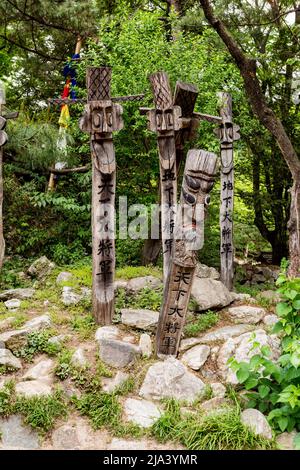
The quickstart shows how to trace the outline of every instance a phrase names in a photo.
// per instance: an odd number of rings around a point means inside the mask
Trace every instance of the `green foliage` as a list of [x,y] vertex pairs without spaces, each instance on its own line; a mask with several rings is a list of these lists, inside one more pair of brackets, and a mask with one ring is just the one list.
[[74,330],[79,333],[80,338],[85,339],[90,338],[94,333],[96,329],[96,325],[95,320],[92,314],[88,314],[84,315],[75,315],[71,322],[71,325]]
[[78,399],[74,399],[74,403],[81,414],[88,416],[91,420],[94,428],[99,429],[104,426],[113,427],[117,427],[121,418],[122,409],[117,397],[115,394],[112,394],[100,392],[101,393],[88,393],[84,394]]
[[25,424],[29,425],[34,429],[44,434],[54,427],[55,420],[67,416],[67,405],[65,398],[60,390],[56,390],[53,395],[45,396],[37,396],[29,398],[25,398],[24,396],[15,396],[14,383],[10,380],[0,391],[0,416],[6,417],[12,414],[18,413],[23,415]]
[[19,349],[15,350],[14,351],[15,356],[22,358],[26,361],[31,362],[34,356],[41,353],[45,353],[51,356],[57,354],[60,349],[60,345],[47,342],[53,334],[51,330],[44,330],[40,331],[29,333],[27,337],[27,341],[25,345]]
[[273,428],[278,432],[291,431],[295,428],[300,430],[300,317],[300,279],[287,279],[282,273],[277,280],[278,290],[284,300],[277,304],[276,310],[280,319],[273,328],[273,333],[280,333],[282,353],[276,364],[270,358],[270,349],[263,345],[260,354],[254,354],[249,363],[243,362],[238,362],[231,357],[230,361],[231,367],[236,373],[238,380],[249,393],[246,394],[248,401],[247,406],[257,408],[262,412],[268,414],[268,419]]
[[218,313],[210,311],[205,312],[207,313],[198,314],[191,321],[186,324],[184,328],[184,332],[185,336],[189,337],[196,336],[201,332],[205,331],[213,326],[218,322],[219,318],[219,317]]
[[151,288],[146,287],[142,289],[142,290],[135,294],[130,294],[124,289],[118,289],[116,296],[115,307],[117,313],[123,308],[130,308],[137,309],[139,308],[144,309],[148,309],[156,311],[160,310],[162,298],[162,288],[151,289]]
[[24,417],[24,422],[42,433],[45,433],[54,427],[55,421],[57,419],[67,417],[67,409],[66,402],[61,391],[57,390],[53,395],[27,398],[21,397],[17,397],[14,406],[14,413],[21,413]]
[[136,277],[146,276],[150,275],[159,278],[163,277],[162,276],[162,271],[160,268],[153,266],[125,266],[122,268],[120,268],[116,270],[116,278],[118,279],[122,279],[129,280]]
[[170,440],[179,442],[185,446],[190,450],[214,450],[269,449],[274,447],[274,443],[255,435],[246,427],[240,422],[240,409],[236,407],[232,409],[226,409],[221,413],[210,413],[207,415],[199,413],[190,413],[182,414],[180,410],[180,404],[173,399],[166,402],[165,412],[162,415],[153,425],[151,431],[155,438],[164,442]]

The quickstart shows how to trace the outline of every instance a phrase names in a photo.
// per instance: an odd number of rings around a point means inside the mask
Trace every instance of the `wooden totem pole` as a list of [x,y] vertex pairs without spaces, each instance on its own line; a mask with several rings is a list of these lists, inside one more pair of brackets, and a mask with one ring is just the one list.
[[112,137],[112,133],[123,128],[122,113],[123,111],[121,105],[112,102],[110,93],[111,73],[111,67],[90,67],[87,71],[87,80],[88,100],[84,114],[80,121],[80,129],[91,134],[90,142],[92,161],[92,240],[93,262],[93,312],[96,322],[100,324],[110,324],[114,313],[114,283],[115,261],[115,243],[114,222],[116,178],[116,166],[115,155]]
[[233,141],[240,139],[239,130],[239,126],[232,123],[232,100],[230,94],[222,92],[218,94],[219,100],[221,122],[220,127],[216,129],[216,133],[220,140],[221,166],[221,194],[220,217],[220,233],[221,237],[220,248],[221,272],[221,280],[230,291],[233,287],[234,267],[234,252],[233,229],[233,216],[234,194],[234,170],[233,147]]
[[187,155],[181,193],[180,203],[177,210],[176,227],[174,238],[174,244],[171,258],[170,267],[164,289],[163,303],[159,318],[156,339],[156,351],[158,356],[177,355],[182,331],[185,321],[197,259],[197,250],[203,246],[204,236],[204,210],[209,201],[209,195],[214,183],[217,167],[217,155],[201,150],[190,150]]
[[177,174],[176,155],[175,134],[181,127],[181,110],[179,106],[174,106],[170,84],[167,74],[163,72],[158,72],[149,76],[154,95],[155,109],[141,108],[141,112],[148,115],[148,126],[150,130],[157,133],[157,138],[159,154],[160,168],[161,202],[161,227],[163,254],[164,280],[166,280],[169,266],[172,249],[175,224],[177,193]]
[[3,263],[5,248],[5,242],[3,234],[3,216],[2,212],[3,202],[3,150],[2,146],[7,142],[7,135],[4,129],[6,125],[6,119],[2,115],[2,108],[5,103],[5,92],[0,83],[0,271]]

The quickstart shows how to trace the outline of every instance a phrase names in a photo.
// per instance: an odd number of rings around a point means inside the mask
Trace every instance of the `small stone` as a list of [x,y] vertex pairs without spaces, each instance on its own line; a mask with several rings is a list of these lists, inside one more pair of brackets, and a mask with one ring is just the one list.
[[65,282],[71,281],[73,277],[73,274],[69,272],[65,271],[59,273],[56,279],[56,284],[59,285]]
[[188,402],[192,402],[202,394],[205,388],[205,384],[200,379],[190,372],[187,369],[180,361],[172,357],[168,357],[165,361],[156,363],[149,367],[140,391],[139,395],[144,398],[149,399],[159,400],[163,398],[175,398],[179,400],[185,400]]
[[220,398],[224,398],[226,393],[226,389],[225,386],[221,383],[219,382],[215,382],[210,384],[212,390],[213,396],[213,397]]
[[70,335],[62,334],[60,335],[54,336],[49,339],[48,342],[49,344],[53,344],[59,346],[66,340],[70,338],[72,336]]
[[217,357],[220,347],[218,346],[213,346],[215,347],[211,348],[211,359],[214,361],[216,361]]
[[85,356],[84,351],[82,347],[78,347],[71,357],[71,362],[73,366],[78,367],[83,367],[87,366],[88,362]]
[[201,339],[199,338],[187,338],[181,340],[179,350],[181,352],[183,352],[187,350],[196,345],[201,343]]
[[293,430],[295,431],[289,432],[291,433],[285,432],[278,435],[276,440],[280,450],[296,450],[294,444],[294,440],[297,435],[297,431]]
[[251,301],[251,299],[252,299],[250,294],[243,293],[239,293],[231,292],[231,293],[233,296],[235,301]]
[[268,300],[271,303],[275,304],[281,301],[282,299],[280,294],[275,291],[271,290],[266,290],[259,293],[258,297]]
[[54,368],[54,361],[51,359],[46,359],[40,361],[35,365],[29,369],[28,370],[23,376],[22,379],[31,380],[36,380],[44,378],[48,378],[48,377],[52,372]]
[[242,305],[244,306],[233,307],[228,309],[228,315],[230,318],[234,323],[255,324],[262,320],[266,312],[263,308],[261,308],[250,306]]
[[241,414],[241,422],[246,426],[252,430],[255,435],[259,435],[268,439],[272,439],[272,431],[270,426],[267,420],[263,414],[259,410],[253,409],[245,409]]
[[230,404],[229,400],[224,398],[225,397],[214,397],[202,403],[201,404],[201,408],[207,413],[212,413],[210,412],[218,413],[222,412],[230,406]]
[[35,289],[31,288],[18,288],[14,289],[11,289],[4,291],[0,293],[0,300],[2,301],[14,299],[18,299],[20,300],[27,299],[33,297],[35,293]]
[[0,330],[4,330],[9,328],[15,320],[15,317],[9,317],[5,318],[6,319],[0,321]]
[[152,343],[150,335],[144,333],[140,336],[139,347],[141,351],[143,357],[148,358],[150,358],[152,354]]
[[205,345],[198,345],[193,347],[183,354],[182,358],[181,359],[183,363],[184,363],[194,370],[199,370],[206,361],[210,353],[210,347]]
[[16,310],[20,307],[21,303],[20,300],[16,299],[12,299],[4,302],[4,306],[5,305],[7,309],[12,311]]
[[193,281],[191,295],[193,299],[197,302],[197,306],[196,311],[203,311],[214,308],[221,308],[225,307],[234,301],[234,297],[223,283],[217,280],[212,279],[208,278],[200,278],[195,276]]
[[32,264],[28,269],[27,273],[32,277],[36,278],[39,280],[43,279],[51,273],[55,266],[55,264],[49,260],[48,260],[46,256],[42,256],[42,257],[36,260]]
[[118,339],[120,336],[120,330],[115,326],[104,326],[98,328],[95,334],[95,337],[96,341],[100,341],[102,339]]
[[127,398],[124,404],[124,410],[126,419],[142,427],[146,428],[151,427],[154,422],[160,417],[161,413],[157,406],[153,403],[147,400],[139,399]]
[[273,315],[269,314],[271,315],[266,315],[263,320],[264,324],[271,327],[272,326],[274,326],[278,321],[279,320],[277,316],[275,315]]
[[127,282],[127,284],[126,289],[131,292],[134,293],[138,292],[143,289],[146,288],[156,289],[162,286],[162,281],[159,279],[153,276],[142,276],[144,277],[139,277],[131,279]]
[[212,343],[216,341],[224,341],[232,337],[238,336],[242,334],[243,333],[251,331],[254,329],[254,325],[244,324],[238,324],[240,325],[231,326],[227,326],[219,328],[216,329],[211,332],[210,332],[199,338],[200,342],[203,343]]
[[20,369],[22,368],[22,364],[20,360],[12,354],[10,350],[2,348],[0,350],[0,365],[10,367],[14,369]]
[[99,350],[100,357],[105,363],[113,367],[121,368],[134,363],[138,356],[140,356],[140,349],[136,346],[126,342],[118,340],[112,339],[99,339],[100,352]]
[[29,380],[31,381],[18,382],[20,383],[16,384],[15,391],[16,389],[16,394],[23,395],[29,398],[33,396],[38,396],[51,395],[52,392],[51,387],[48,382],[49,381],[37,380]]
[[0,417],[0,425],[1,443],[0,448],[4,450],[4,449],[13,447],[17,449],[39,449],[39,440],[37,432],[32,430],[29,426],[24,425],[22,417],[18,415],[12,415],[5,419]]
[[63,287],[62,297],[62,301],[66,306],[75,305],[80,302],[81,298],[82,300],[82,295],[74,293],[72,289],[73,288],[66,286]]
[[129,374],[121,371],[118,371],[115,377],[113,378],[106,378],[102,379],[102,390],[107,393],[111,393],[115,391],[118,388],[130,377]]
[[34,318],[33,319],[28,321],[23,325],[22,329],[26,330],[28,333],[39,330],[45,328],[47,328],[51,326],[51,320],[49,316],[50,315],[45,314]]
[[121,312],[121,322],[127,326],[134,327],[138,329],[147,330],[153,330],[156,326],[158,321],[159,313],[154,311],[148,310],[123,309],[122,309]]

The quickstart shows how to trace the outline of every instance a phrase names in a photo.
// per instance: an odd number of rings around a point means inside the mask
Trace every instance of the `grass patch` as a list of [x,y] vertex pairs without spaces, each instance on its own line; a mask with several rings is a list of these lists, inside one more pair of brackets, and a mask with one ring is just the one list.
[[82,340],[87,339],[88,339],[94,336],[95,330],[96,332],[97,325],[95,322],[94,318],[91,314],[87,314],[83,315],[75,314],[73,318],[71,320],[71,325],[72,329],[76,331]]
[[47,396],[32,397],[30,398],[18,397],[14,406],[14,413],[21,413],[24,417],[24,423],[28,425],[44,434],[54,427],[55,419],[67,416],[67,405],[61,391],[57,390],[53,395]]
[[155,277],[160,278],[162,277],[162,271],[159,267],[153,266],[125,266],[127,267],[123,267],[116,270],[116,278],[118,279],[122,279],[129,280],[133,278],[147,276],[151,275]]
[[155,311],[159,311],[161,307],[162,299],[162,294],[163,288],[161,287],[154,289],[148,287],[142,288],[142,290],[135,294],[130,294],[124,289],[118,289],[116,296],[115,307],[116,312],[119,313],[122,308],[145,309],[149,309]]
[[67,404],[61,390],[55,391],[53,395],[27,398],[22,396],[15,396],[15,386],[13,381],[9,381],[0,391],[0,416],[7,417],[13,414],[20,413],[24,418],[24,422],[41,433],[44,434],[54,427],[55,419],[67,416]]
[[23,359],[28,362],[32,362],[34,356],[41,353],[45,353],[51,356],[57,355],[61,348],[59,344],[48,343],[49,338],[53,336],[54,331],[50,329],[46,329],[46,330],[34,332],[28,334],[26,344],[19,349],[14,350],[14,355]]
[[231,450],[272,449],[277,448],[273,439],[271,441],[255,435],[246,427],[240,422],[240,408],[237,406],[233,409],[224,410],[221,416],[213,413],[205,415],[198,412],[197,414],[181,414],[179,403],[173,399],[166,402],[166,408],[164,413],[152,427],[151,432],[154,437],[163,442],[171,440],[181,443],[190,450]]
[[210,311],[207,312],[203,314],[199,314],[186,324],[184,328],[184,333],[186,337],[191,337],[196,336],[201,332],[205,331],[213,326],[218,322],[219,318],[219,317],[218,313]]
[[121,437],[141,437],[145,431],[135,424],[122,422],[122,408],[119,401],[118,392],[113,393],[95,392],[83,394],[80,398],[73,397],[73,402],[80,413],[86,416],[91,420],[92,426],[95,429],[100,429],[105,426],[107,428],[116,436]]

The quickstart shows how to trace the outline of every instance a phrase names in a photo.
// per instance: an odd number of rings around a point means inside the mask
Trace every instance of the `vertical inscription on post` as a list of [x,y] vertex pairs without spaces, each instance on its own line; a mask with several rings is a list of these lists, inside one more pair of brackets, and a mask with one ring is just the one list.
[[166,280],[173,245],[175,221],[177,192],[177,173],[176,158],[175,131],[179,130],[181,126],[181,110],[179,106],[173,106],[173,99],[168,77],[166,73],[162,72],[158,72],[149,76],[153,91],[155,105],[155,109],[143,110],[147,111],[149,123],[149,129],[157,133],[160,167],[161,193],[161,216],[162,238],[164,273],[164,279]]
[[93,314],[98,324],[110,324],[114,311],[114,288],[115,254],[114,215],[116,181],[116,168],[115,155],[112,137],[112,133],[123,128],[121,105],[112,102],[110,94],[111,69],[107,67],[90,67],[87,71],[88,102],[85,108],[85,112],[80,121],[80,129],[91,134],[90,142],[92,161],[92,240],[93,262]]
[[231,96],[227,93],[218,93],[220,109],[220,114],[222,122],[217,130],[217,134],[220,140],[221,154],[221,195],[220,218],[220,238],[221,279],[230,291],[233,288],[234,264],[233,220],[234,188],[234,172],[233,145],[234,141],[239,139],[239,127],[233,124],[232,119],[232,101]]
[[173,251],[166,283],[164,289],[163,303],[159,318],[156,339],[156,349],[158,356],[177,355],[181,334],[185,321],[197,259],[196,255],[198,250],[203,246],[204,236],[204,210],[208,202],[208,194],[213,187],[217,164],[217,155],[200,150],[189,150],[187,157],[184,173],[180,202],[177,212]]

